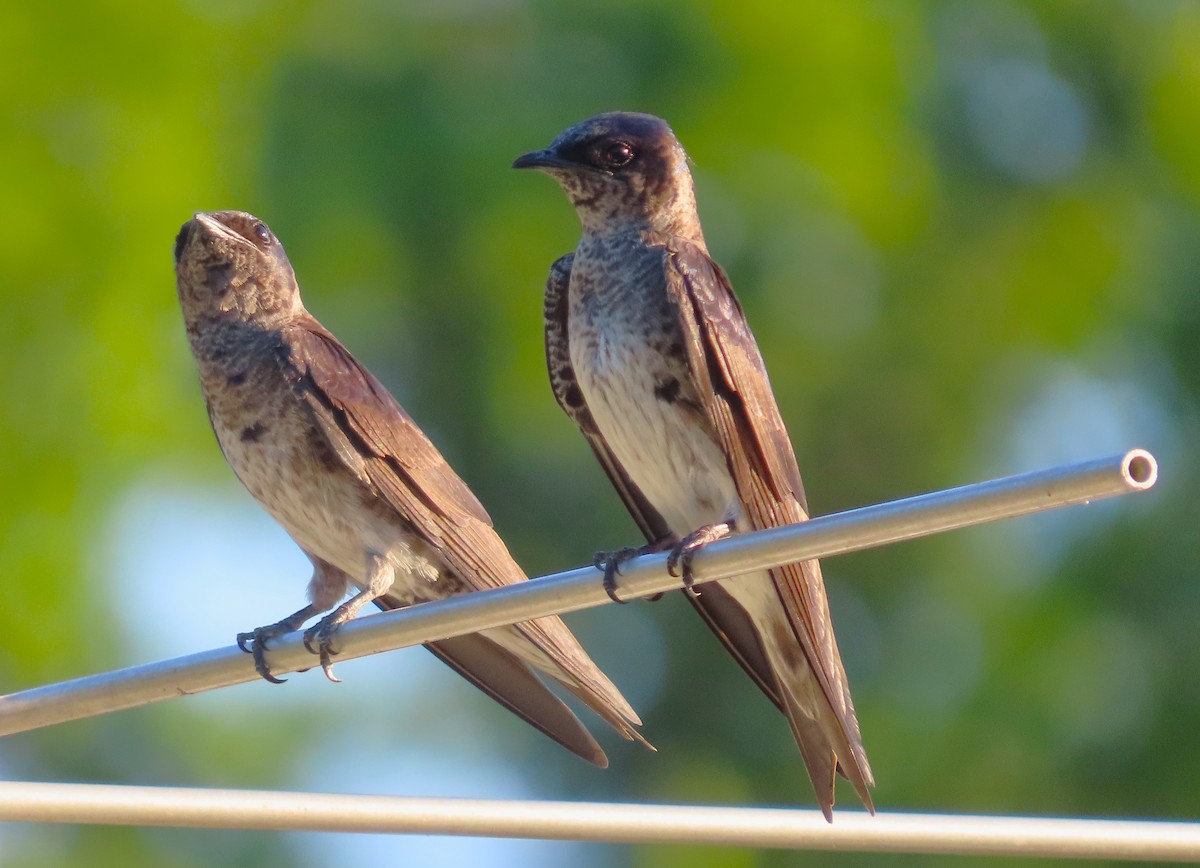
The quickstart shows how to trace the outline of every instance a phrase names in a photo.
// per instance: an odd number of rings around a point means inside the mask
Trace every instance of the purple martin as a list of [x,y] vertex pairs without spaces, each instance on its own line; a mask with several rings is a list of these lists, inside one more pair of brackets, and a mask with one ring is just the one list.
[[[560,405],[581,430],[653,550],[672,550],[669,564],[687,577],[690,557],[698,546],[732,532],[763,529],[807,520],[809,513],[796,460],[756,343],[725,272],[710,258],[701,228],[687,156],[669,126],[656,116],[609,112],[583,121],[562,132],[547,148],[518,157],[513,168],[537,168],[561,184],[582,222],[582,237],[575,251],[552,264],[545,297],[545,340],[551,384]],[[873,780],[830,618],[819,563],[814,560],[708,584],[688,597],[728,650],[788,720],[826,818],[831,820],[836,771],[846,776],[870,811]],[[628,550],[607,559],[610,594],[613,570]]]
[[[329,677],[334,631],[369,602],[386,611],[475,590],[511,585],[527,579],[493,528],[488,513],[391,394],[304,307],[293,270],[281,244],[263,221],[241,211],[198,213],[180,229],[175,248],[178,293],[212,426],[228,464],[256,500],[283,526],[313,563],[308,605],[279,622],[238,635],[238,645],[254,654],[259,674],[274,682],[262,656],[266,643],[333,609],[304,635]],[[536,675],[551,676],[628,739],[640,741],[638,716],[558,617],[549,617],[426,644],[427,648],[488,695],[568,749],[602,768],[608,761],[593,736]]]

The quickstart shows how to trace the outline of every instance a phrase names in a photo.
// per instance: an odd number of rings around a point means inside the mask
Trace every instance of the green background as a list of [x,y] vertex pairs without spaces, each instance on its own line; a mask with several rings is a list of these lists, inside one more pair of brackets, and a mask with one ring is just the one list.
[[[541,358],[541,288],[549,262],[576,244],[578,222],[551,180],[509,170],[510,160],[598,110],[646,110],[668,118],[692,157],[709,247],[730,272],[764,352],[817,514],[1144,445],[1160,458],[1163,479],[1153,493],[829,560],[826,579],[883,810],[1185,818],[1197,815],[1200,640],[1195,450],[1200,369],[1200,5],[1193,3],[621,2],[304,2],[80,3],[53,10],[26,3],[0,7],[0,692],[229,643],[235,633],[300,607],[306,564],[235,483],[209,431],[175,299],[170,249],[177,229],[197,209],[244,208],[267,220],[287,246],[311,310],[387,383],[477,492],[519,561],[533,575],[587,563],[594,551],[638,542],[636,531],[577,433],[552,402]],[[416,649],[340,667],[342,686],[308,673],[279,688],[262,683],[0,740],[0,775],[13,779],[701,803],[811,805],[811,790],[786,726],[676,595],[664,601],[571,617],[570,623],[642,713],[655,755],[602,734],[613,767],[594,771],[517,722]],[[700,865],[858,864],[860,857],[699,849],[11,825],[0,827],[0,865],[319,865],[339,854],[357,864]],[[877,864],[942,864],[933,859],[875,856]]]

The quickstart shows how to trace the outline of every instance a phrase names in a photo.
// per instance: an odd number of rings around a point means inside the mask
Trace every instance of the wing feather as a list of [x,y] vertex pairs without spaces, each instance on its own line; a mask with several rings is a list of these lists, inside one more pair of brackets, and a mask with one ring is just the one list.
[[[295,387],[309,405],[315,423],[325,435],[333,455],[391,507],[401,521],[439,552],[452,572],[474,590],[503,587],[528,579],[495,531],[483,506],[386,388],[349,353],[320,323],[310,316],[298,320],[285,334],[286,368]],[[549,671],[628,738],[641,739],[629,724],[641,724],[634,712],[615,687],[592,662],[559,617],[548,617],[515,625],[516,629],[546,656]]]
[[[806,500],[795,456],[771,389],[764,362],[725,272],[701,248],[683,238],[665,238],[667,292],[678,310],[690,362],[705,409],[715,429],[752,528],[761,529],[808,520]],[[871,804],[865,788],[873,783],[831,623],[819,563],[812,561],[779,567],[770,573],[795,635],[819,685],[821,697],[839,726],[825,728],[843,769],[867,804]]]

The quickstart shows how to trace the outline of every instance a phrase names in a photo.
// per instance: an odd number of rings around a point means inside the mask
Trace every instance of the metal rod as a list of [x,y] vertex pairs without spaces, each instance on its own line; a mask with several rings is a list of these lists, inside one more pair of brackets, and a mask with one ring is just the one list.
[[[1150,453],[1136,448],[1122,455],[985,482],[820,517],[801,524],[735,536],[706,546],[692,562],[697,584],[795,561],[825,557],[997,520],[1149,489],[1157,479],[1157,464]],[[340,627],[338,634],[340,659],[349,659],[522,621],[609,603],[596,569],[586,568],[555,574],[501,589],[461,595],[446,600],[359,618]],[[257,676],[249,656],[233,646],[43,686],[0,697],[0,736],[255,680]],[[650,554],[624,565],[617,593],[626,600],[681,588],[681,581],[667,573],[665,554]],[[274,642],[267,656],[273,672],[286,673],[313,667],[315,658],[304,648],[299,634],[291,634]]]
[[679,844],[791,849],[1154,861],[1200,862],[1200,823],[904,814],[868,814],[842,810],[831,825],[813,810],[669,805],[466,800],[285,792],[17,782],[0,784],[0,820],[42,822],[204,828],[422,834],[567,840],[636,844]]

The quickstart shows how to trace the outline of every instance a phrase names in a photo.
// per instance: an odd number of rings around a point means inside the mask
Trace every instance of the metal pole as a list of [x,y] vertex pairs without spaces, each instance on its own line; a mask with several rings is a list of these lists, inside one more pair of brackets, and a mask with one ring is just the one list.
[[202,828],[321,831],[528,838],[636,844],[679,844],[813,850],[1131,860],[1142,861],[1200,862],[1200,823],[1191,823],[882,813],[872,817],[857,811],[841,811],[832,825],[812,810],[630,804],[429,799],[383,796],[44,783],[0,783],[0,820]]
[[[694,559],[695,581],[701,583],[794,561],[825,557],[997,520],[1149,489],[1157,479],[1157,464],[1150,453],[1138,448],[1122,455],[970,485],[816,518],[801,524],[735,536],[706,546]],[[446,600],[356,619],[339,629],[340,658],[349,659],[553,614],[609,603],[595,569],[585,567],[500,589],[462,595]],[[249,656],[233,646],[49,685],[0,697],[0,736],[255,680],[257,676]],[[666,554],[651,554],[623,566],[618,592],[623,599],[639,598],[681,587],[680,580],[666,573]],[[296,633],[276,641],[267,655],[273,672],[284,673],[310,668],[315,662]]]

